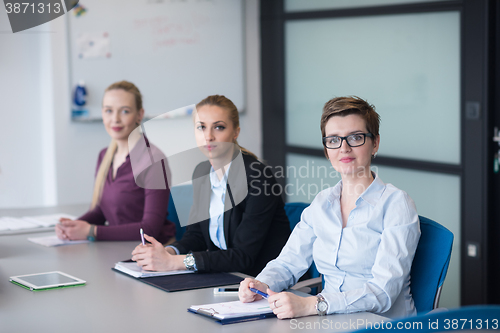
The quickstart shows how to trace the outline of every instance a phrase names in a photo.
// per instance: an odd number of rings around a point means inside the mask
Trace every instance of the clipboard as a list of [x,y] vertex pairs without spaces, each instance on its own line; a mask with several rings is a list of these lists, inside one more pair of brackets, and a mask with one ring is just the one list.
[[[197,314],[214,319],[218,323],[222,325],[244,322],[259,320],[269,318],[276,318],[276,316],[267,305],[267,309],[263,309],[257,313],[254,311],[258,311],[254,306],[260,303],[268,305],[267,300],[264,299],[253,303],[242,303],[239,301],[228,302],[189,307],[188,312]],[[252,308],[248,314],[245,310],[239,309],[233,310],[230,306],[234,304],[245,304]],[[215,309],[223,309],[218,311]]]

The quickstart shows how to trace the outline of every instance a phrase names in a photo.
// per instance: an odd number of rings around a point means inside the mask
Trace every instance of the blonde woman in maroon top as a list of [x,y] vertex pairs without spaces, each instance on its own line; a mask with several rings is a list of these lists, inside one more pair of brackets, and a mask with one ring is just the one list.
[[[100,152],[97,165],[97,170],[91,207],[89,211],[76,220],[61,219],[60,224],[56,226],[56,234],[60,239],[73,240],[85,239],[100,240],[140,240],[139,229],[143,228],[145,233],[155,235],[161,242],[168,243],[175,236],[175,225],[166,219],[169,194],[169,189],[145,189],[138,186],[135,181],[129,154],[129,147],[128,138],[131,132],[139,126],[144,114],[141,94],[135,85],[125,80],[111,85],[106,89],[103,99],[102,114],[104,127],[111,138],[111,144]],[[143,149],[144,144],[142,139],[131,150]],[[107,220],[108,225],[104,225]]]

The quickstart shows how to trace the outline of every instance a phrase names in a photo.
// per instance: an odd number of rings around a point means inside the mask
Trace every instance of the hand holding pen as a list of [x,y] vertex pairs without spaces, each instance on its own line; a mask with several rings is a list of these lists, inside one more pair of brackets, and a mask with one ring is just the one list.
[[268,285],[257,280],[252,278],[245,278],[240,284],[239,291],[238,293],[240,301],[246,303],[255,301],[263,298],[267,298],[267,293],[265,292],[269,289]]
[[[293,318],[312,315],[316,315],[316,305],[317,299],[315,296],[305,297],[301,297],[289,292],[275,292],[269,289],[268,285],[253,278],[247,278],[240,283],[238,295],[241,302],[247,303],[259,300],[263,298],[267,299],[269,306],[278,319],[282,319]],[[263,292],[264,289],[267,292]]]
[[144,231],[140,228],[141,242],[143,242],[132,251],[132,260],[137,262],[138,266],[145,270],[152,271],[168,271],[186,269],[183,260],[185,256],[179,255],[179,256],[170,254],[165,248],[162,243],[158,242],[155,238],[144,233]]

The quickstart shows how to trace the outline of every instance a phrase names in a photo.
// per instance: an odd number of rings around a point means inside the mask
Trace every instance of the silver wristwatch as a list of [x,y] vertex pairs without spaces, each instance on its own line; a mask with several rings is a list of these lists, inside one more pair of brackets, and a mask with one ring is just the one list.
[[316,310],[318,315],[322,316],[326,315],[328,307],[328,305],[324,298],[321,294],[319,294],[315,297],[317,297]]
[[184,264],[187,270],[195,270],[196,265],[195,260],[195,259],[192,253],[188,253],[183,261]]

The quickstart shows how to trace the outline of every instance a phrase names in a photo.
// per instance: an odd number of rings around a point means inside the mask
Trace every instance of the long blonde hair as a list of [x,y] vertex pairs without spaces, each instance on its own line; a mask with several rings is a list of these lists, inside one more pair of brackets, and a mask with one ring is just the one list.
[[[222,95],[211,95],[199,102],[196,106],[197,110],[203,106],[208,105],[213,106],[217,106],[229,112],[229,117],[235,129],[239,128],[239,113],[236,107],[232,101],[226,97]],[[244,154],[249,155],[258,160],[257,156],[245,148],[239,145],[236,139],[234,142]]]
[[[91,209],[94,209],[100,202],[105,181],[109,171],[115,153],[117,149],[117,142],[113,139],[112,139],[102,160],[97,173],[95,180],[93,192],[91,205]],[[133,83],[126,81],[120,81],[112,84],[106,88],[105,93],[111,90],[116,90],[120,89],[133,94],[135,99],[136,107],[138,111],[142,109],[142,96],[139,90]]]

